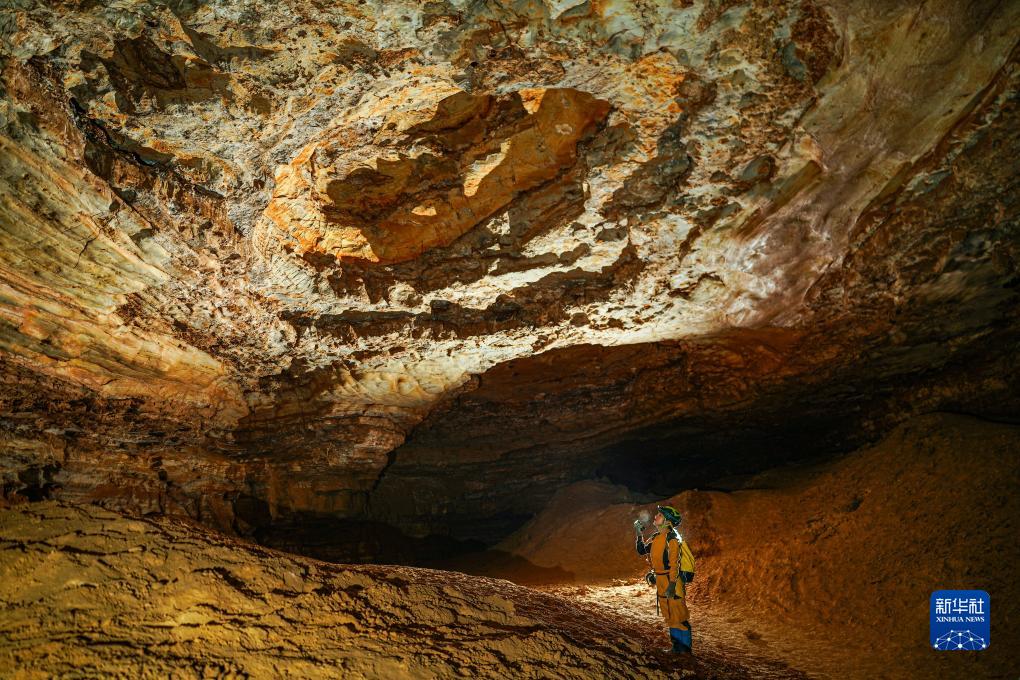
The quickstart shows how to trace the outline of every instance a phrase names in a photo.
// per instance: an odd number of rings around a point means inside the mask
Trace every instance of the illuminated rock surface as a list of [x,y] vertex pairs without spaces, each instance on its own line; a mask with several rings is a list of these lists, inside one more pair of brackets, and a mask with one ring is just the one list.
[[[911,419],[874,446],[857,451],[836,462],[778,468],[744,481],[734,491],[686,491],[668,500],[684,515],[683,533],[697,556],[697,575],[688,592],[696,640],[736,644],[741,651],[782,660],[816,678],[1008,676],[1020,661],[1020,634],[1012,623],[1020,619],[1018,584],[1020,501],[1014,490],[1020,485],[1020,427],[949,414],[933,414]],[[614,582],[629,577],[634,583],[644,570],[623,530],[649,504],[635,505],[624,488],[584,481],[560,491],[543,512],[498,547],[565,582],[572,577],[582,586],[554,588],[561,596],[597,603],[657,625],[646,589]],[[992,645],[980,655],[937,654],[927,645],[931,591],[942,588],[980,589],[996,594],[992,611]]]
[[347,678],[544,677],[582,678],[601,677],[656,678],[675,673],[690,677],[728,677],[801,678],[805,676],[751,655],[737,660],[712,651],[699,660],[678,661],[655,651],[656,640],[647,628],[602,608],[543,594],[503,581],[404,567],[342,567],[257,548],[174,520],[136,520],[92,506],[67,506],[45,502],[15,509],[0,509],[0,594],[4,612],[0,624],[0,672],[23,677],[88,674],[104,676],[258,678],[266,677]]
[[[914,414],[945,408],[1006,418],[1018,411],[1018,30],[1018,3],[776,2],[457,3],[20,3],[0,15],[0,468],[6,497],[91,501],[137,513],[173,513],[294,550],[309,545],[305,530],[348,540],[338,521],[383,522],[415,537],[438,535],[496,543],[541,509],[559,487],[598,475],[658,494],[824,452],[848,451]],[[663,451],[684,479],[650,480],[651,454]],[[331,556],[352,555],[363,547],[338,544]]]
[[[184,518],[270,546],[341,562],[432,564],[495,546],[513,554],[520,529],[580,483],[623,489],[606,503],[662,498],[807,459],[831,459],[872,444],[905,421],[941,410],[1015,423],[1020,409],[1020,2],[776,0],[322,2],[210,0],[88,2],[20,0],[0,8],[0,480],[4,510],[3,593],[24,618],[3,622],[25,645],[2,648],[45,673],[91,659],[129,670],[140,647],[162,664],[251,662],[268,675],[282,649],[312,675],[348,658],[352,674],[419,677],[428,663],[476,675],[516,667],[550,675],[548,649],[563,653],[562,673],[658,673],[657,657],[626,667],[631,647],[585,643],[582,622],[606,621],[608,639],[652,634],[649,628],[502,585],[402,569],[336,568],[252,548],[180,523]],[[758,675],[758,667],[711,647],[702,674]],[[809,587],[792,576],[776,593],[832,604],[822,573]],[[572,570],[537,549],[516,557],[547,577]],[[790,536],[806,561],[828,525],[825,518]],[[949,508],[956,470],[942,470],[927,507]],[[939,565],[891,548],[881,554],[901,580],[911,564]],[[443,645],[477,633],[482,654],[469,658]],[[989,515],[1015,531],[1015,506],[1006,500]],[[141,588],[116,590],[115,580],[154,584],[146,612]],[[745,530],[736,515],[726,515],[718,535]],[[764,606],[776,603],[747,587],[733,591]],[[412,604],[373,617],[399,595]],[[504,649],[502,625],[520,626]],[[130,639],[122,624],[147,621]],[[923,456],[904,444],[904,463]],[[462,595],[471,605],[439,606]]]

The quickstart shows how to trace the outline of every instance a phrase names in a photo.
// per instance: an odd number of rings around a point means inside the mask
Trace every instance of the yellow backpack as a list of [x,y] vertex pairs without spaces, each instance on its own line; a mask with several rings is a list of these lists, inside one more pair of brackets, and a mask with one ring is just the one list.
[[680,580],[685,584],[692,582],[694,577],[695,565],[693,554],[687,542],[683,540],[683,537],[675,527],[671,527],[663,553],[663,563],[669,565],[668,548],[669,541],[675,540],[679,541],[680,570]]
[[678,534],[680,550],[680,578],[685,584],[693,581],[695,568],[694,556],[687,542]]

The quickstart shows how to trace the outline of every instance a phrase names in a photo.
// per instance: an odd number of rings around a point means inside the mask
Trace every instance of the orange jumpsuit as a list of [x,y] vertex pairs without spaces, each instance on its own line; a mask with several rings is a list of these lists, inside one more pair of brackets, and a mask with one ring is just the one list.
[[[691,651],[691,633],[689,621],[689,612],[685,598],[685,583],[681,576],[681,566],[680,543],[670,524],[666,523],[647,543],[638,538],[637,547],[638,554],[648,554],[654,571],[659,609],[669,629],[675,651]],[[675,595],[671,598],[667,596],[667,588],[671,582],[675,583]]]

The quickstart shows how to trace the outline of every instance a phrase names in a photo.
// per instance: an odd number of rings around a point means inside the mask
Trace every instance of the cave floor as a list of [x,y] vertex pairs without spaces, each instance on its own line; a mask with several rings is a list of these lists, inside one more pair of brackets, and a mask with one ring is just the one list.
[[[731,604],[705,600],[697,595],[690,599],[696,657],[709,669],[737,667],[750,677],[801,678],[844,678],[852,667],[855,677],[881,677],[887,669],[877,656],[868,658],[867,650],[852,642],[837,644],[830,639],[830,632],[814,628],[809,620],[769,620],[753,611],[736,610]],[[621,619],[646,650],[655,650],[668,644],[660,615],[656,613],[653,591],[640,577],[587,583],[563,569],[539,567],[521,558],[494,549],[447,560],[442,567],[452,571],[502,579],[560,598],[567,603],[582,602],[595,608],[605,616]]]
[[[710,602],[690,601],[695,654],[706,660],[721,659],[741,665],[753,677],[769,676],[784,677],[781,668],[788,668],[789,677],[833,678],[847,677],[849,667],[858,676],[883,677],[883,667],[874,659],[872,667],[853,645],[838,645],[812,631],[789,625],[769,625],[765,618],[750,612],[738,612],[729,606]],[[665,635],[660,616],[655,612],[653,591],[641,580],[621,581],[611,584],[584,585],[568,584],[537,586],[542,590],[570,600],[580,600],[610,610],[615,614],[634,621],[635,626],[658,632],[664,641]]]
[[[663,653],[667,638],[650,589],[639,578],[645,567],[634,553],[630,524],[642,505],[620,501],[616,489],[588,481],[566,488],[517,537],[480,552],[453,554],[422,567],[334,563],[270,549],[176,517],[135,517],[94,505],[44,501],[0,507],[0,677],[106,676],[257,677],[445,678],[449,677],[676,678],[815,678],[1016,677],[1016,577],[1017,457],[1020,428],[957,416],[933,415],[905,424],[877,445],[817,468],[776,469],[739,492],[683,492],[669,501],[689,518],[687,535],[698,548],[698,576],[688,592],[695,651],[693,659]],[[997,637],[987,653],[940,655],[927,646],[929,593],[935,585],[979,586],[998,595]],[[967,452],[968,475],[955,474],[960,452]]]
[[801,678],[807,676],[755,652],[716,641],[708,628],[695,658],[679,658],[657,651],[665,645],[661,628],[635,607],[614,605],[632,586],[605,590],[524,588],[511,582],[455,572],[392,566],[336,565],[273,551],[170,518],[134,518],[94,507],[41,502],[0,509],[0,676],[17,678],[114,676],[255,678],[274,677],[427,678],[470,677],[657,678]]
[[[864,651],[851,644],[835,645],[827,638],[828,632],[814,630],[809,622],[795,621],[772,622],[752,611],[738,611],[729,604],[690,598],[696,656],[711,667],[738,666],[754,677],[847,677],[847,669],[880,678],[884,667],[876,662],[869,666],[860,654]],[[668,644],[660,615],[656,613],[653,591],[641,578],[615,579],[611,582],[584,583],[571,573],[557,568],[545,568],[495,549],[450,559],[441,565],[446,570],[502,579],[572,602],[584,602],[626,622],[647,649],[657,649]]]

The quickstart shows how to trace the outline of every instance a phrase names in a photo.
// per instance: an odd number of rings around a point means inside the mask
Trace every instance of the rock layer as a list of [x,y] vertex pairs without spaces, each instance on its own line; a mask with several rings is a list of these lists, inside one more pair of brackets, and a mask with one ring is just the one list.
[[[537,509],[561,485],[601,471],[616,476],[639,446],[736,427],[779,436],[790,411],[868,439],[911,413],[953,407],[997,416],[1017,412],[1018,56],[1020,9],[1015,3],[800,2],[525,3],[511,7],[456,3],[157,3],[135,0],[110,6],[26,2],[3,12],[0,114],[0,442],[4,495],[94,500],[132,510],[182,513],[242,533],[294,516],[412,521],[406,530],[494,540]],[[675,455],[711,477],[799,455],[764,449],[735,457],[709,446]]]
[[[686,491],[667,500],[683,513],[682,531],[696,557],[697,575],[689,590],[692,623],[703,639],[717,637],[726,622],[739,624],[770,653],[818,678],[962,676],[1001,677],[1018,664],[1017,567],[1020,551],[1014,539],[1020,519],[1020,500],[1013,491],[1020,482],[1020,428],[957,415],[929,414],[903,423],[881,441],[834,462],[775,469],[749,479],[732,491]],[[635,555],[627,529],[640,512],[653,511],[653,503],[636,504],[626,489],[586,481],[561,490],[543,513],[498,546],[520,559],[589,584],[643,575],[646,565]],[[927,647],[930,597],[935,589],[982,589],[992,594],[991,645],[979,654],[941,654]],[[873,653],[880,646],[889,655]]]
[[[560,176],[577,162],[577,142],[588,138],[608,112],[608,103],[572,89],[524,90],[504,99],[424,86],[409,103],[405,92],[383,93],[366,109],[357,108],[347,114],[350,123],[331,130],[328,139],[305,147],[291,164],[278,170],[273,198],[265,212],[280,230],[289,232],[297,241],[296,252],[334,255],[339,262],[355,260],[389,263],[410,260],[437,246],[447,246],[479,223],[506,208],[514,198]],[[370,137],[358,134],[365,121],[380,117],[380,130]],[[434,103],[429,98],[446,94]]]
[[[0,593],[5,612],[0,624],[0,672],[11,677],[48,677],[86,673],[104,676],[254,678],[293,676],[312,678],[391,678],[506,677],[507,672],[523,677],[615,677],[660,678],[677,672],[687,677],[745,678],[750,669],[713,651],[698,660],[678,661],[656,651],[651,634],[598,607],[539,593],[504,581],[405,567],[342,567],[269,551],[171,520],[140,521],[94,507],[44,503],[0,510]],[[804,678],[780,665],[757,660],[753,667],[758,678]]]

